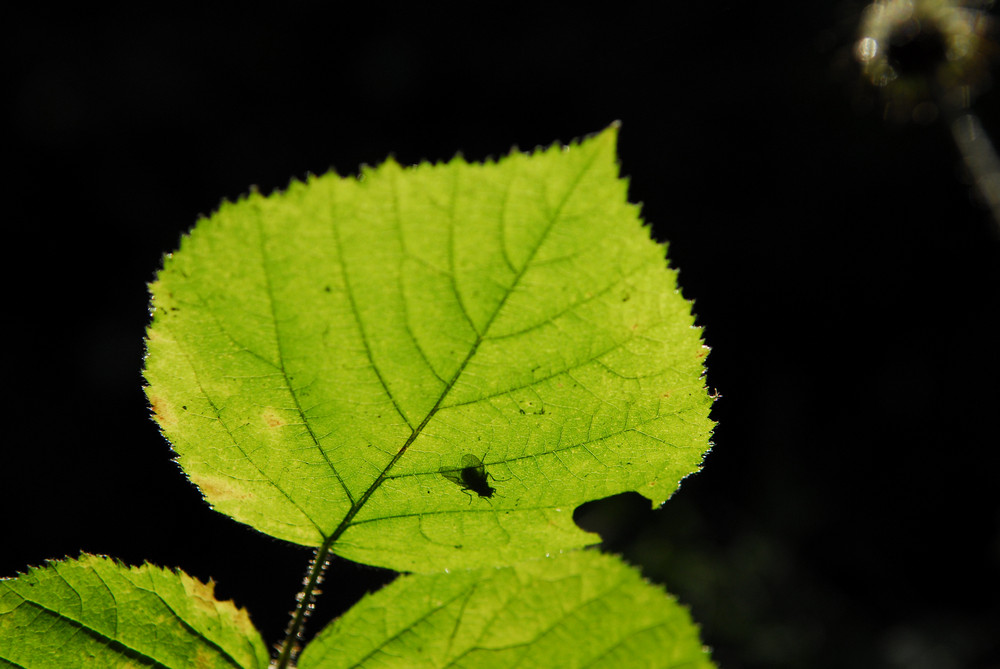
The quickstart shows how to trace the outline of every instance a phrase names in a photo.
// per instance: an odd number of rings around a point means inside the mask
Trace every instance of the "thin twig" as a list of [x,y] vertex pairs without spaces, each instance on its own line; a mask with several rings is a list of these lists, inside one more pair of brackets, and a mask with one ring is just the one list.
[[972,179],[981,197],[991,211],[996,226],[996,232],[1000,236],[1000,159],[990,139],[984,130],[977,116],[965,110],[949,121],[949,127]]

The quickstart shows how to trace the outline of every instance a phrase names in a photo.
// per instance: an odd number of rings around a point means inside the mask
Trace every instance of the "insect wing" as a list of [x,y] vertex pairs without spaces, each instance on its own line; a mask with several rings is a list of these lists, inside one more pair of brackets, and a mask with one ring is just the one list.
[[465,486],[462,475],[463,469],[447,468],[442,468],[438,471],[443,477],[459,486],[464,488]]
[[474,481],[478,475],[480,469],[484,478],[485,476],[485,469],[480,459],[474,455],[470,454],[465,454],[459,467],[443,467],[438,471],[443,477],[464,489],[472,489],[469,484],[470,480]]
[[486,474],[485,467],[481,460],[476,456],[472,454],[465,454],[462,459],[462,470],[474,469],[477,475],[485,478]]

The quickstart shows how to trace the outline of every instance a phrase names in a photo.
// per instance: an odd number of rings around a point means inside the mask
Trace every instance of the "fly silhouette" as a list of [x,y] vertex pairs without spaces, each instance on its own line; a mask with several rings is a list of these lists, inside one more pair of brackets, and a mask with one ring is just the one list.
[[487,472],[483,463],[478,457],[472,454],[465,454],[462,459],[462,466],[457,469],[442,468],[440,472],[445,478],[460,486],[464,492],[475,492],[480,498],[492,498],[495,492],[495,488],[489,485],[487,478],[492,476]]

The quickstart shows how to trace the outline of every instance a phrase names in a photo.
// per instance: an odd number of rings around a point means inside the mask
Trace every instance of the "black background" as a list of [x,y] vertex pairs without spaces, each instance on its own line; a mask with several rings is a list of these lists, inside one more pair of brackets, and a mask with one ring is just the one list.
[[[140,383],[148,280],[196,217],[257,185],[264,193],[332,167],[345,174],[394,154],[402,163],[448,159],[459,150],[471,161],[583,136],[621,119],[620,154],[631,195],[664,241],[711,346],[708,383],[723,394],[712,415],[720,423],[705,467],[659,512],[630,496],[581,508],[578,521],[605,534],[606,544],[689,604],[720,667],[1000,667],[1000,437],[1000,236],[988,213],[974,202],[945,125],[886,125],[849,59],[860,3],[820,2],[612,4],[592,8],[479,3],[450,9],[310,2],[206,7],[191,13],[123,4],[55,11],[40,6],[5,19],[4,208],[8,390],[2,466],[3,505],[0,563],[3,576],[80,550],[175,567],[218,582],[218,593],[246,607],[269,643],[279,640],[310,551],[270,539],[209,510],[175,465],[149,417]],[[337,560],[311,627],[313,631],[393,574]],[[988,131],[1000,138],[1000,89],[976,103]]]

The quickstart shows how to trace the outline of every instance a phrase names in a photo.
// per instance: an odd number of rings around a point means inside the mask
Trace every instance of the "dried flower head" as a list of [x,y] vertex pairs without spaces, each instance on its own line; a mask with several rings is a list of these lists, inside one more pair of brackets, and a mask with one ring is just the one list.
[[972,99],[989,85],[988,64],[998,49],[989,39],[993,21],[986,11],[989,2],[942,0],[879,0],[866,7],[861,23],[859,38],[855,45],[855,53],[869,81],[884,93],[886,117],[903,119],[920,113],[920,107],[944,105],[953,111],[968,107]]

